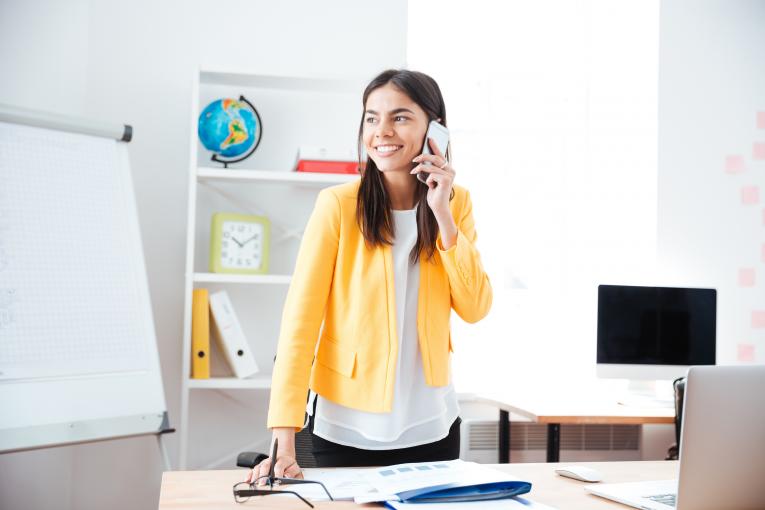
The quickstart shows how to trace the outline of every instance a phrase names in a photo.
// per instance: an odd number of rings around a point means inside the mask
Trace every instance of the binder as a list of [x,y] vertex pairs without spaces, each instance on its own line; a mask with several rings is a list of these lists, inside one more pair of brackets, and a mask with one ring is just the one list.
[[387,506],[396,510],[411,508],[410,504],[437,503],[461,503],[499,500],[511,498],[530,492],[532,486],[530,482],[520,480],[509,474],[475,463],[458,459],[451,461],[440,461],[402,464],[371,469],[364,472],[365,481],[376,490],[353,497],[356,503],[382,502]]
[[[401,503],[447,503],[489,501],[509,498],[528,493],[531,489],[531,482],[509,480],[507,481],[463,486],[436,488],[428,487],[416,490],[407,491],[397,494]],[[399,507],[395,501],[386,501],[386,505],[395,508]]]
[[191,334],[192,342],[192,352],[191,377],[195,379],[208,379],[210,376],[210,360],[209,356],[210,344],[209,310],[208,295],[208,290],[202,288],[193,290],[192,301],[192,330]]
[[237,378],[245,378],[257,374],[259,370],[248,343],[226,291],[222,290],[214,293],[209,296],[210,307],[220,348]]

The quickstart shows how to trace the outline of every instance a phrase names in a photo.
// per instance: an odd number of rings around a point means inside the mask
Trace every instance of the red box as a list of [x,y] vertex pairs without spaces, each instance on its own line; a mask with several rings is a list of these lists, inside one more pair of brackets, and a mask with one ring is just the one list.
[[327,173],[358,174],[358,162],[352,161],[326,161],[304,160],[299,160],[297,164],[297,171],[302,172]]

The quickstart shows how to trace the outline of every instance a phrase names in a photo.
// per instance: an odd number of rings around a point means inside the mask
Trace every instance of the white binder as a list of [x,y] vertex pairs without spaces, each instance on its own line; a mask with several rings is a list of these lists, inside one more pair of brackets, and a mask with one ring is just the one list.
[[226,291],[219,291],[209,295],[210,309],[214,322],[220,347],[237,378],[245,378],[257,374],[259,370]]

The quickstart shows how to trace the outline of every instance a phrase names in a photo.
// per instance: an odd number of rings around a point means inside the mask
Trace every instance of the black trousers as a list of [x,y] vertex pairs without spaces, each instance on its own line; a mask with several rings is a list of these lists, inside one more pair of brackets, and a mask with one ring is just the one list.
[[314,427],[314,419],[312,415],[309,420],[309,429],[311,433],[312,447],[312,452],[318,467],[348,467],[381,466],[396,464],[416,462],[429,462],[459,459],[460,441],[460,428],[461,418],[457,418],[451,426],[447,437],[432,443],[407,448],[386,450],[369,450],[356,448],[338,444],[324,439],[313,433]]

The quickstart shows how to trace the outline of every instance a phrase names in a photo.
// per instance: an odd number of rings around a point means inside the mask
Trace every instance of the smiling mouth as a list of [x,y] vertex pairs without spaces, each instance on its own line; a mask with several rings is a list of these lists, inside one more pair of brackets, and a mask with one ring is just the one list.
[[388,145],[381,145],[374,147],[376,154],[382,157],[386,157],[396,153],[404,147],[401,145],[386,144]]

